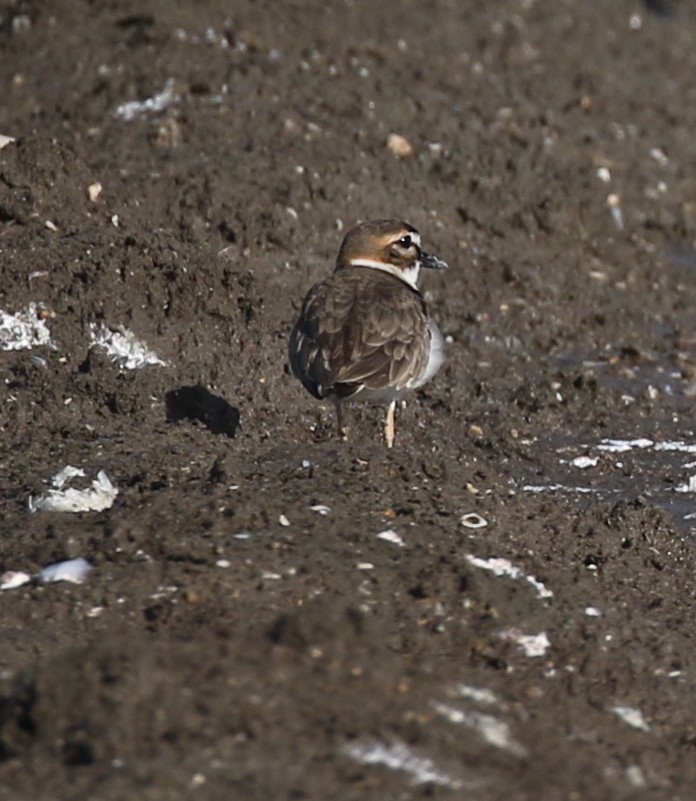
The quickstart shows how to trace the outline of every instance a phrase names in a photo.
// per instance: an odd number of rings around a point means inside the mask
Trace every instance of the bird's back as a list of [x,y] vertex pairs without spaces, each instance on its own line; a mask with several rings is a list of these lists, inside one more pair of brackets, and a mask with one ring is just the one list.
[[424,300],[418,291],[389,273],[369,268],[352,267],[336,270],[332,275],[310,289],[303,302],[299,318],[292,331],[289,343],[289,358],[292,371],[310,393],[318,398],[332,397],[339,400],[358,394],[376,399],[396,397],[414,386],[428,365],[432,336]]

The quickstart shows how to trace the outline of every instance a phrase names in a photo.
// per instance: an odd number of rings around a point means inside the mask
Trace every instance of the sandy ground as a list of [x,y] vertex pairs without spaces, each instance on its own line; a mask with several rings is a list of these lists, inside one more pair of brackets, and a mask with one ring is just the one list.
[[[482,801],[690,801],[696,788],[694,582],[696,306],[696,12],[686,3],[505,0],[498,2],[163,2],[16,1],[0,3],[0,133],[17,139],[0,150],[0,572],[23,571],[33,580],[0,593],[0,800],[88,799],[475,799]],[[331,414],[289,376],[285,353],[288,332],[306,288],[329,271],[343,233],[360,218],[407,218],[451,267],[422,286],[448,342],[448,364],[399,414],[396,449],[381,447],[379,408],[355,408],[350,442],[334,439]],[[85,471],[69,485],[117,488],[111,508],[82,512],[30,511],[66,464]],[[46,565],[81,557],[93,566],[83,583],[44,583],[35,577]],[[386,144],[391,132],[407,138],[413,152],[397,157]],[[131,360],[108,351],[122,337]]]

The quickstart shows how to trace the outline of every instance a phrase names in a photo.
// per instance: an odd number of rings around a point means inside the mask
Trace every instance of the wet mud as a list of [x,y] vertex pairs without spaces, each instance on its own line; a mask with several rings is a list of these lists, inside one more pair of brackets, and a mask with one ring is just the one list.
[[[695,556],[696,175],[696,15],[688,3],[458,2],[315,3],[18,2],[0,4],[0,133],[14,138],[0,152],[0,573],[25,572],[28,582],[0,591],[0,799],[412,799],[688,801],[696,785],[694,633]],[[396,448],[383,449],[380,408],[354,407],[348,443],[334,437],[332,410],[314,401],[288,373],[286,339],[305,290],[330,270],[343,234],[356,220],[396,216],[414,224],[451,269],[423,277],[422,288],[447,341],[447,362],[436,378],[398,410]],[[117,493],[100,511],[30,511],[29,500],[51,496],[51,479],[68,465],[84,470],[69,486],[89,488],[102,470]],[[45,566],[77,557],[93,566],[81,584],[37,579]]]

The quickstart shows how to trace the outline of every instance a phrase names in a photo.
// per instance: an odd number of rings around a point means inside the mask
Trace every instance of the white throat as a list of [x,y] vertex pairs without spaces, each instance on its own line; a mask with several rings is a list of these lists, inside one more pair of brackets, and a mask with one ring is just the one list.
[[365,267],[380,270],[395,276],[400,279],[413,288],[418,290],[417,284],[421,267],[420,261],[416,261],[412,266],[404,269],[388,263],[367,259],[357,258],[349,262],[351,266]]

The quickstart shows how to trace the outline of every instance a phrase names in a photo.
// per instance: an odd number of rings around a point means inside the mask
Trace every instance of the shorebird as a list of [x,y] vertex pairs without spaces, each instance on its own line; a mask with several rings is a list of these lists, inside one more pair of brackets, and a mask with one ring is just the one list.
[[448,266],[443,260],[422,250],[420,233],[411,225],[393,218],[362,222],[349,231],[341,244],[333,273],[310,289],[303,301],[299,316],[290,335],[288,351],[292,372],[315,398],[331,400],[335,406],[339,435],[346,437],[341,407],[346,403],[364,401],[388,404],[383,436],[389,449],[394,445],[394,422],[396,401],[433,378],[444,360],[444,342],[441,332],[430,316],[417,284],[421,268],[441,269]]

